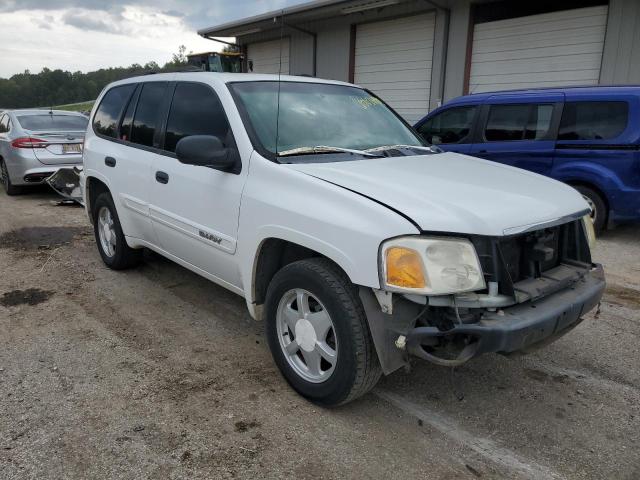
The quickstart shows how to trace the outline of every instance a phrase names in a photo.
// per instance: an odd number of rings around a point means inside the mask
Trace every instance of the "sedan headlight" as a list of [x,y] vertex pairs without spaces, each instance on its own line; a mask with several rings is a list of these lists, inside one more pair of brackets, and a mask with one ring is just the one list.
[[593,221],[590,214],[586,214],[582,219],[583,226],[585,230],[585,234],[590,248],[591,250],[595,246],[596,240],[596,235],[594,226]]
[[468,239],[438,237],[401,237],[384,242],[381,251],[381,275],[385,290],[432,295],[440,295],[484,289],[486,287],[481,267],[474,247]]

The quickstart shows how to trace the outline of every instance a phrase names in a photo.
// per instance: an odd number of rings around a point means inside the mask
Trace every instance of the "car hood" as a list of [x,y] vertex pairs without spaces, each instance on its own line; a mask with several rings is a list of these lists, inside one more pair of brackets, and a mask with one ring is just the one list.
[[348,189],[382,203],[408,217],[424,231],[445,232],[499,236],[513,234],[532,229],[537,225],[560,222],[588,212],[588,205],[577,191],[562,183],[531,172],[452,152],[438,154],[402,157],[380,158],[328,163],[286,164],[287,167]]

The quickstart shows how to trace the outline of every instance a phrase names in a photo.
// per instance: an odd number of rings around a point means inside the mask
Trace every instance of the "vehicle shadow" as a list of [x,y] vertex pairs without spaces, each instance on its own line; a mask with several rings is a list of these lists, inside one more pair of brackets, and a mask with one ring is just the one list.
[[640,240],[640,224],[636,223],[626,224],[617,226],[613,229],[607,230],[601,233],[598,239],[607,240],[632,241],[636,241]]

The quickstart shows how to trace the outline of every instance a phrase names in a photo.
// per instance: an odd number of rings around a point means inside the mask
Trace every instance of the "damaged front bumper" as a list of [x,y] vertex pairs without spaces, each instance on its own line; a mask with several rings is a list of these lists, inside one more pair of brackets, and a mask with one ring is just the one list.
[[83,200],[82,191],[80,183],[80,175],[83,170],[83,167],[74,167],[70,168],[61,168],[44,180],[55,191],[60,195],[66,199],[84,205]]
[[[395,302],[392,315],[383,313],[371,290],[361,289],[360,293],[369,321],[371,333],[384,371],[387,374],[407,364],[409,354],[440,365],[456,366],[484,353],[495,352],[504,353],[523,352],[551,342],[578,325],[584,315],[599,304],[605,288],[605,281],[602,266],[596,264],[574,282],[555,292],[541,297],[501,309],[486,309],[476,323],[455,323],[451,328],[443,329],[433,326],[415,326],[425,308],[407,300]],[[432,346],[448,341],[455,342],[460,346],[453,357],[444,358],[434,353]]]

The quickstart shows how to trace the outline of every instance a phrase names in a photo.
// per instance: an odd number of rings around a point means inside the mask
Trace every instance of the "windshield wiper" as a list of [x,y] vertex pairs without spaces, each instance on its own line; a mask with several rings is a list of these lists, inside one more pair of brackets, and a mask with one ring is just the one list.
[[360,150],[329,146],[315,146],[313,147],[300,147],[279,152],[278,151],[278,156],[286,156],[299,155],[314,154],[337,153],[349,153],[372,157],[378,157],[382,156],[369,150]]
[[380,152],[388,150],[399,149],[414,149],[418,150],[427,151],[431,153],[442,153],[442,151],[439,147],[433,146],[426,146],[404,145],[387,145],[371,148],[364,151],[367,152]]

